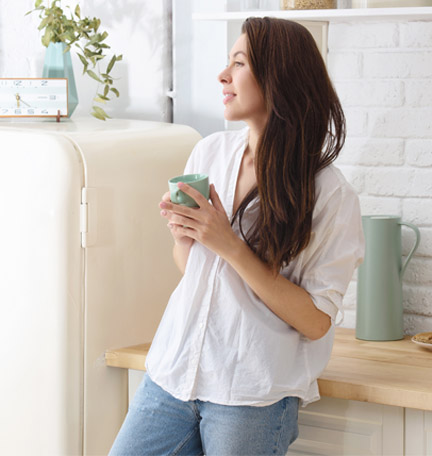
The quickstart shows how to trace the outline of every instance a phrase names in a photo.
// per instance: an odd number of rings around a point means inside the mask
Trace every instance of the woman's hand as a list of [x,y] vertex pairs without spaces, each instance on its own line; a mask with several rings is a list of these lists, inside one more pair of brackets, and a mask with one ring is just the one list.
[[210,199],[212,203],[211,205],[202,194],[195,189],[184,183],[179,183],[178,186],[182,191],[194,199],[199,206],[197,209],[171,203],[166,197],[160,204],[161,215],[167,218],[169,222],[168,224],[175,239],[182,239],[185,237],[195,240],[199,242],[225,259],[235,244],[240,241],[232,229],[229,220],[213,184],[210,187]]
[[[185,236],[178,232],[176,225],[169,222],[168,226],[174,239],[173,257],[176,264],[182,274],[184,274],[190,250],[192,245],[194,241],[192,238]],[[160,203],[160,207],[164,203],[170,203],[170,192],[166,192],[162,197],[162,202]],[[162,209],[161,215],[165,217],[167,216],[167,211]]]
[[[175,223],[168,222],[168,227],[170,230],[175,242],[175,244],[180,245],[189,246],[193,243],[193,239],[190,238],[179,232],[178,227]],[[171,203],[170,197],[170,193],[169,191],[163,194],[161,203],[158,205],[162,208],[164,203]],[[167,218],[168,212],[163,208],[160,213],[162,216]]]

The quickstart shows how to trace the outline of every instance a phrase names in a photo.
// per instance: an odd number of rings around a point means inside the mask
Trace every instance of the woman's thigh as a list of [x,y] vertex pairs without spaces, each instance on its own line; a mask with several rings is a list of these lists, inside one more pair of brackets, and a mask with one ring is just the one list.
[[149,455],[186,455],[190,456],[203,455],[199,430],[199,421],[195,404],[191,402],[184,402],[176,399],[157,385],[146,375],[139,387],[130,406],[128,413],[110,452],[110,456]]
[[202,419],[200,428],[202,444],[206,456],[277,455],[285,455],[289,446],[298,436],[298,410],[299,400],[295,397],[287,397],[276,403],[263,407],[239,406],[223,406],[206,402],[197,401]]

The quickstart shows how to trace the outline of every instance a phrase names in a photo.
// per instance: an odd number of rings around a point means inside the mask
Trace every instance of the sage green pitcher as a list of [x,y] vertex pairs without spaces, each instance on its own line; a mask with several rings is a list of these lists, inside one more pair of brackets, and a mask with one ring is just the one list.
[[[384,215],[362,216],[362,222],[366,245],[364,262],[360,266],[358,270],[356,322],[356,338],[364,340],[374,340],[378,341],[397,340],[403,338],[403,312],[402,279],[406,268],[420,241],[420,234],[418,229],[415,225],[401,221],[400,216]],[[402,265],[401,249],[401,226],[406,226],[415,231],[416,241]]]

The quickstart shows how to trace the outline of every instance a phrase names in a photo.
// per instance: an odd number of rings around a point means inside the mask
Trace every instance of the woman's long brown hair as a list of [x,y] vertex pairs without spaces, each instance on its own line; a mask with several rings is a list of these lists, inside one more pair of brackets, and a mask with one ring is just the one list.
[[[256,150],[255,165],[257,187],[246,196],[237,210],[233,222],[238,217],[241,232],[247,243],[275,272],[295,258],[309,243],[311,235],[312,217],[315,201],[315,178],[317,173],[336,159],[345,141],[345,119],[341,105],[328,75],[325,65],[313,38],[307,29],[295,22],[273,18],[249,18],[242,24],[242,33],[246,33],[248,60],[267,105],[268,120]],[[245,234],[242,229],[242,218],[247,205],[259,195],[259,216],[256,224]]]

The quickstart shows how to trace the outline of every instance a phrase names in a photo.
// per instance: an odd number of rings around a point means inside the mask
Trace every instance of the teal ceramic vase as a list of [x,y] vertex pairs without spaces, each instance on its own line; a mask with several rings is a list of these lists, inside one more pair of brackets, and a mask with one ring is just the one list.
[[[356,338],[364,340],[386,341],[403,339],[403,310],[402,279],[407,266],[420,241],[420,233],[417,227],[413,224],[401,221],[400,216],[375,215],[373,216],[362,216],[362,222],[366,243],[365,258],[358,270],[356,330]],[[415,241],[404,261],[402,260],[401,231],[403,225],[415,231]]]
[[45,78],[68,78],[68,117],[70,117],[78,104],[78,98],[70,53],[69,51],[65,53],[64,51],[66,47],[65,43],[50,43],[46,51],[42,77]]

